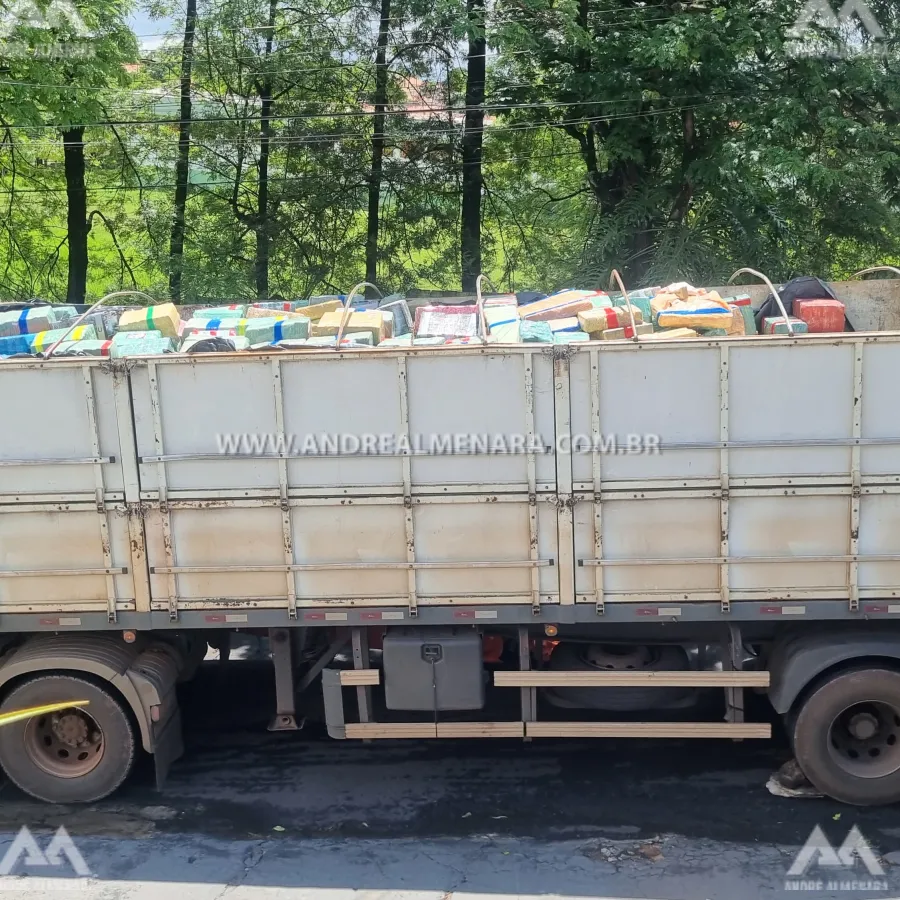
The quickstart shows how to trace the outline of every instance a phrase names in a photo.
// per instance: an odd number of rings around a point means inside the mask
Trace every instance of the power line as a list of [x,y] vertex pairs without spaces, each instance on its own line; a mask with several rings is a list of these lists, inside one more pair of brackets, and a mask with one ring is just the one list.
[[[343,119],[368,118],[375,115],[375,111],[357,110],[335,110],[306,113],[243,117],[219,116],[198,117],[189,120],[175,119],[143,119],[80,123],[69,127],[97,128],[116,127],[174,126],[186,123],[196,126],[213,123],[244,124],[275,122],[306,121],[320,119]],[[520,109],[563,107],[591,107],[624,102],[651,102],[676,98],[660,97],[649,100],[633,98],[588,101],[580,100],[514,104],[483,104],[475,108],[488,112],[508,112]],[[409,116],[418,113],[431,114],[464,113],[470,108],[465,106],[446,106],[415,110],[402,109],[385,111],[381,114],[387,116]],[[4,130],[60,129],[59,123],[37,123],[28,125],[22,124],[12,124],[4,126]],[[594,115],[585,115],[566,124],[619,118],[623,116],[598,113]],[[678,111],[682,107],[676,107],[663,110],[650,110],[626,116],[635,117]],[[721,96],[728,96],[734,99],[753,95],[722,92]],[[714,97],[719,95],[713,93],[693,95],[699,97]],[[517,126],[511,125],[496,128],[512,128]]]

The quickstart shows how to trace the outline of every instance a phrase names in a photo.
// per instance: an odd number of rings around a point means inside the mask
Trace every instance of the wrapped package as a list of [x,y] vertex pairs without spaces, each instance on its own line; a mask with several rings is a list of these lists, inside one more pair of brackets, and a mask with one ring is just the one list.
[[661,328],[673,328],[682,327],[700,329],[731,328],[733,323],[733,309],[714,291],[709,292],[697,292],[685,300],[676,299],[658,313],[655,323]]
[[[583,331],[592,335],[592,339],[599,340],[603,331],[632,325],[628,307],[592,308],[578,314],[577,319]],[[636,308],[632,308],[635,324],[641,324],[643,320],[641,311]]]
[[245,318],[247,309],[246,305],[232,304],[231,305],[194,310],[192,318],[199,318],[224,319],[227,318]]
[[158,331],[165,337],[174,339],[180,336],[181,330],[181,320],[179,312],[173,303],[165,303],[144,309],[130,310],[123,312],[118,322],[118,331]]
[[53,357],[110,357],[113,341],[109,339],[85,339],[87,340],[64,341],[53,351]]
[[[765,318],[763,322],[763,334],[785,335],[789,334],[787,324],[783,316]],[[808,326],[806,322],[793,317],[789,317],[790,323],[795,334],[801,334],[808,333]]]
[[549,324],[545,321],[539,321],[523,320],[520,324],[520,335],[522,343],[523,342],[553,343],[553,334]]
[[490,335],[498,343],[520,343],[520,321],[517,306],[509,306],[485,307],[484,312]]
[[325,314],[342,308],[343,304],[340,299],[332,299],[310,298],[318,302],[311,303],[297,310],[312,321],[318,321]]
[[437,337],[450,338],[472,336],[478,334],[477,317],[477,310],[475,306],[426,306],[417,308],[415,316],[414,331],[415,337]]
[[[221,335],[214,335],[201,332],[192,335],[184,340],[178,352],[185,353],[202,341],[207,340],[212,337],[221,337]],[[232,344],[235,351],[244,351],[250,349],[250,343],[246,337],[234,335],[223,339]]]
[[580,331],[581,329],[578,317],[568,317],[564,318],[548,320],[551,330],[554,335],[558,333]]
[[[341,344],[342,347],[367,346],[374,346],[371,332],[360,333],[346,334],[342,337]],[[336,346],[337,335],[319,335],[311,337],[307,340],[307,346],[325,346],[332,347]]]
[[612,297],[604,293],[599,293],[589,298],[593,308],[606,308],[615,305]]
[[144,332],[121,332],[113,336],[113,345],[116,350],[122,350],[128,347],[132,348],[149,341],[160,341],[164,336],[158,331],[146,331]]
[[12,356],[19,354],[29,354],[31,351],[29,342],[26,335],[0,336],[0,357]]
[[417,337],[435,337],[446,338],[477,334],[477,309],[473,306],[447,306],[427,306],[416,308],[413,333]]
[[413,322],[413,318],[406,300],[401,298],[387,302],[383,302],[379,309],[386,312],[391,312],[393,319],[393,337],[399,337],[412,332]]
[[740,307],[745,306],[750,307],[752,302],[750,295],[746,294],[742,294],[729,298],[724,298],[727,303],[731,306],[735,306]]
[[[623,327],[614,328],[605,330],[601,333],[602,339],[607,341],[614,340],[631,339],[637,336],[641,336],[653,333],[653,326],[649,323],[637,324],[633,329],[630,324]],[[590,336],[592,340],[596,339],[592,333]]]
[[175,341],[158,333],[160,336],[151,336],[141,340],[120,340],[120,335],[116,335],[112,340],[112,345],[109,354],[111,358],[119,358],[156,355],[173,352],[175,348]]
[[674,328],[641,335],[639,337],[639,342],[648,342],[680,340],[698,337],[698,332],[689,328]]
[[51,306],[45,306],[0,313],[0,337],[40,333],[40,332],[53,330],[57,324],[55,315]]
[[281,349],[288,350],[297,350],[304,349],[307,343],[307,339],[287,339],[289,340],[284,340],[275,345]]
[[258,307],[251,306],[247,308],[246,316],[248,319],[269,318],[280,318],[284,319],[299,318],[303,318],[309,320],[309,318],[303,310],[297,311],[283,311],[265,309]]
[[[358,311],[354,310],[348,315],[344,329],[345,334],[366,332],[371,334],[373,344],[377,344],[387,336],[384,317],[379,310],[372,310]],[[336,336],[340,330],[341,323],[346,312],[342,309],[324,314],[318,322],[312,325],[309,332],[314,336]]]
[[394,333],[394,316],[393,312],[388,310],[378,309],[377,311],[382,315],[384,322],[384,331],[385,339],[393,337]]
[[561,331],[553,334],[553,342],[556,344],[564,344],[590,341],[590,336],[582,331]]
[[192,318],[184,324],[183,334],[185,338],[204,331],[206,337],[228,337],[245,334],[248,322],[254,320],[240,319],[208,319]]
[[272,301],[260,302],[252,304],[247,308],[248,312],[252,309],[259,309],[272,311],[291,312],[297,311],[298,307],[308,305],[309,301],[296,300],[292,301]]
[[64,339],[68,342],[83,340],[97,340],[98,336],[95,327],[91,325],[81,325],[74,328],[68,328],[56,329],[26,336],[31,352],[37,354],[50,349],[56,341]]
[[[746,326],[744,314],[741,307],[730,306],[732,314],[732,322],[726,329],[726,334],[730,336],[744,336],[746,333]],[[749,309],[749,307],[745,307],[742,309]]]
[[55,326],[57,329],[63,327],[71,325],[81,315],[74,305],[55,305],[51,307]]
[[400,347],[408,347],[412,346],[412,333],[408,333],[403,335],[387,339],[379,344],[380,348],[391,347],[395,348]]
[[483,296],[482,305],[485,310],[492,307],[505,307],[509,306],[518,307],[518,301],[515,294],[492,294],[494,295]]
[[310,332],[310,320],[303,317],[293,317],[289,319],[283,318],[266,318],[246,320],[247,324],[243,333],[249,341],[251,346],[258,344],[275,344],[286,339],[306,339]]
[[756,335],[758,334],[754,310],[748,305],[737,306],[737,311],[741,314],[743,321],[744,329],[743,333],[746,335]]
[[809,333],[842,333],[845,329],[845,305],[839,300],[828,298],[820,299],[794,299],[793,304],[793,312],[796,317],[807,323]]
[[519,307],[519,318],[535,321],[543,321],[574,316],[581,312],[593,308],[592,298],[599,296],[601,292],[572,290],[558,293],[539,301]]
[[432,337],[414,337],[413,342],[413,346],[437,346],[446,344],[446,338],[438,336]]

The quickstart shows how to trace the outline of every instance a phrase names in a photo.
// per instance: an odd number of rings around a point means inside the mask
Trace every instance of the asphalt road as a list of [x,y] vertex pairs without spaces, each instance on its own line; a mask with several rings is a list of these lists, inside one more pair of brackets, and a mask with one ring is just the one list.
[[[656,741],[432,742],[353,744],[330,741],[315,721],[298,734],[270,734],[264,730],[271,712],[271,678],[268,668],[250,661],[206,666],[183,696],[188,754],[175,765],[163,792],[156,792],[146,759],[128,786],[108,801],[88,807],[54,807],[32,802],[7,783],[0,790],[0,855],[23,824],[34,830],[42,847],[61,824],[70,832],[94,877],[77,880],[69,867],[16,866],[15,877],[0,878],[0,895],[29,899],[85,895],[104,900],[344,900],[507,900],[511,898],[654,898],[660,900],[738,900],[787,896],[785,876],[798,850],[817,824],[838,845],[855,824],[882,855],[900,850],[900,816],[896,807],[860,811],[826,800],[788,800],[771,796],[764,787],[768,777],[788,756],[784,743]],[[886,891],[814,889],[806,897],[900,897],[900,868],[885,867]],[[812,869],[808,880],[873,880],[863,869]]]

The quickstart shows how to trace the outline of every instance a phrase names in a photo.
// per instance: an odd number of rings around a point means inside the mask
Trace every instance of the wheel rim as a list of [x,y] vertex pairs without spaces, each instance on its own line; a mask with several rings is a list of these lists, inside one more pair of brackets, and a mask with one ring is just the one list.
[[842,711],[833,721],[829,729],[828,747],[831,757],[844,771],[853,776],[867,778],[881,778],[900,770],[900,710],[885,702],[868,701],[855,704]]
[[103,758],[105,746],[102,730],[95,720],[82,709],[70,708],[54,714],[33,718],[26,723],[24,738],[26,752],[32,761],[46,773],[63,778],[75,778],[84,776],[95,769]]

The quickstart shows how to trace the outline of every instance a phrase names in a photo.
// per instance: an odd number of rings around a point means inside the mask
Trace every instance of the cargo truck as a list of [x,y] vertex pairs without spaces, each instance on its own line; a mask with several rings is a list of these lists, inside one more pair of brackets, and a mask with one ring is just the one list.
[[[225,632],[266,635],[275,671],[274,729],[295,730],[308,691],[321,691],[328,734],[338,740],[479,738],[764,739],[783,725],[800,766],[818,790],[851,804],[876,804],[900,799],[900,280],[835,284],[856,333],[752,338],[711,338],[661,344],[606,343],[167,355],[132,359],[8,359],[0,370],[0,711],[78,699],[91,704],[0,729],[0,765],[23,791],[50,802],[94,802],[122,785],[140,752],[153,754],[160,779],[183,750],[177,687]],[[746,691],[765,694],[776,716],[747,716]],[[711,692],[722,702],[720,715],[699,701]]]

